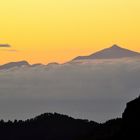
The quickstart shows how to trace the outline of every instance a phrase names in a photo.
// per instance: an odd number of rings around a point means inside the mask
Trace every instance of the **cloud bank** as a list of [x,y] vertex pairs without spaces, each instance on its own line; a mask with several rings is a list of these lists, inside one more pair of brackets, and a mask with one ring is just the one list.
[[0,47],[4,48],[8,48],[12,46],[9,44],[0,44]]
[[24,119],[32,117],[41,113],[48,112],[57,112],[70,115],[74,117],[91,119],[97,121],[104,121],[112,118],[119,117],[122,113],[125,107],[125,103],[139,95],[140,84],[140,59],[128,60],[120,59],[122,60],[103,60],[88,62],[76,63],[72,63],[61,65],[42,67],[41,66],[29,68],[27,67],[18,68],[14,68],[9,70],[4,70],[0,71],[0,110],[1,118],[12,119]]

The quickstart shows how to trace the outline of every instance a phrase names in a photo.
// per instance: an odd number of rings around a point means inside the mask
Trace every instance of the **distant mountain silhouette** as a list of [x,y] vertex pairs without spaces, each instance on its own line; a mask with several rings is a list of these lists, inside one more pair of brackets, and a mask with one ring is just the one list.
[[11,62],[0,66],[0,70],[14,68],[12,67],[17,67],[26,66],[30,66],[30,64],[26,61],[20,61],[18,62]]
[[[131,57],[129,58],[134,57],[140,57],[140,53],[136,52],[120,47],[117,45],[113,45],[112,47],[108,48],[102,50],[92,54],[88,56],[79,56],[75,58],[71,61],[69,62],[75,62],[75,59],[77,63],[77,60],[84,60],[101,59],[111,59],[124,58]],[[61,64],[55,62],[47,64],[48,65],[44,65],[40,63],[37,63],[32,65],[30,64],[26,61],[19,61],[17,62],[10,62],[3,65],[0,65],[0,70],[4,70],[5,68],[5,70],[10,69],[16,67],[20,67],[24,66],[33,67],[46,66],[46,68],[53,68]],[[65,63],[63,64],[68,64],[66,63]]]
[[30,64],[26,61],[18,61],[16,62],[10,62],[3,65],[0,65],[0,70],[7,70],[15,67],[19,67],[26,66],[30,68],[38,67],[42,66],[46,66],[46,68],[54,67],[60,64],[55,62],[54,63],[50,63],[46,65],[40,63],[32,64],[33,65]]
[[77,57],[74,59],[72,60],[77,60],[92,59],[113,59],[120,58],[131,57],[140,56],[140,53],[136,52],[126,49],[122,48],[117,45],[113,45],[112,47],[108,48],[102,50],[92,54],[88,56],[81,56]]
[[54,66],[59,65],[59,63],[53,62],[46,65],[49,66]]

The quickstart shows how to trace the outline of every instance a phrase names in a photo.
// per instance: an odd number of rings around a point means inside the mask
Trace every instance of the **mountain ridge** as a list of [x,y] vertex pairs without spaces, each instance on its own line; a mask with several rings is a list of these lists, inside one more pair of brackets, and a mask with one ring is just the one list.
[[14,62],[5,63],[7,64],[0,65],[0,70],[6,70],[16,67],[20,68],[21,67],[26,66],[30,68],[33,68],[41,66],[52,67],[59,65],[59,63],[54,62],[46,64],[47,65],[40,63],[30,64],[28,61],[24,60],[20,61]]
[[121,139],[125,140],[134,139],[139,139],[140,137],[139,133],[140,125],[140,119],[139,121],[140,113],[140,97],[139,97],[134,100],[129,102],[126,107],[123,113],[122,118],[118,118],[109,120],[104,123],[98,123],[94,121],[85,120],[81,119],[76,119],[66,115],[55,113],[45,113],[34,118],[23,121],[22,120],[18,120],[5,122],[1,119],[0,123],[1,139],[7,140],[11,139],[12,140],[32,140],[30,139],[38,140],[42,139],[43,140],[59,140],[57,139],[66,140],[116,140]]
[[112,46],[108,48],[106,48],[102,50],[96,52],[90,55],[84,56],[79,56],[73,59],[74,62],[74,60],[78,60],[93,59],[115,59],[120,58],[131,57],[140,56],[140,53],[126,49],[119,46],[115,44],[115,45]]
[[22,61],[14,62],[10,62],[3,65],[0,65],[0,70],[14,68],[12,67],[17,67],[26,66],[30,66],[30,65],[27,61],[23,60]]
[[[69,62],[63,63],[66,64],[72,62],[74,62],[78,60],[78,61],[81,60],[94,60],[98,59],[96,60],[109,59],[107,60],[111,59],[115,59],[128,58],[140,57],[140,53],[138,52],[132,51],[121,47],[115,44],[115,45],[112,46],[96,52],[90,55],[86,56],[79,56],[75,58]],[[25,60],[21,60],[23,61],[11,62],[7,63],[2,65],[0,65],[0,70],[9,69],[16,67],[20,67],[25,66],[32,68],[42,66],[50,67],[54,67],[61,64],[58,63],[56,62],[49,63],[45,65],[46,64],[39,63],[31,64],[27,61]]]

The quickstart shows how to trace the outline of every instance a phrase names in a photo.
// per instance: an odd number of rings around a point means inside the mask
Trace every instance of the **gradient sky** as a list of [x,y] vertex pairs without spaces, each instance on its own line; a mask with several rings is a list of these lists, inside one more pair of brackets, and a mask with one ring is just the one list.
[[0,2],[0,16],[1,20],[0,29],[0,44],[10,44],[12,47],[0,47],[0,57],[1,55],[0,64],[2,64],[11,61],[27,60],[31,63],[47,63],[56,61],[61,63],[70,60],[76,56],[89,54],[101,49],[111,46],[113,44],[117,44],[130,49],[140,52],[140,0],[74,0],[4,0]]

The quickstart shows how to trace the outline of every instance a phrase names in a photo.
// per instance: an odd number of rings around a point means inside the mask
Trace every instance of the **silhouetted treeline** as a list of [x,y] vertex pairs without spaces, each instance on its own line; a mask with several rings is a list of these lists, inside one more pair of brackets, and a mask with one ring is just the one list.
[[2,121],[0,123],[0,138],[2,138],[2,140],[60,140],[77,140],[94,139],[103,138],[103,137],[107,138],[113,135],[115,131],[119,129],[120,119],[109,121],[107,123],[103,124],[99,124],[95,122],[86,120],[74,119],[68,116],[55,113],[54,114],[50,113],[46,113],[37,117],[36,118],[24,121],[16,121],[12,122],[10,121],[6,122]]
[[13,123],[12,121],[5,122],[1,120],[0,123],[0,140],[110,140],[127,139],[125,140],[132,139],[136,139],[136,137],[139,137],[140,123],[140,97],[136,99],[135,100],[128,103],[123,115],[122,120],[121,118],[115,119],[110,120],[105,123],[101,124],[91,121],[86,120],[76,119],[73,118],[68,116],[55,113],[54,114],[50,113],[47,113],[31,119],[24,121],[16,121],[16,119]]

